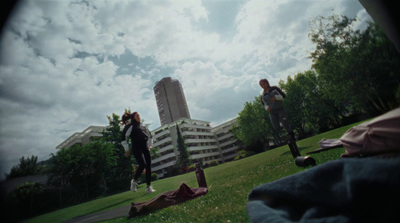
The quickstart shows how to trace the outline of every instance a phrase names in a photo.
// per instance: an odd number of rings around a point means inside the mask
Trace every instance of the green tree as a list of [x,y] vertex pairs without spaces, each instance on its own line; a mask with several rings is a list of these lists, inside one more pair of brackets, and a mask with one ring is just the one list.
[[191,164],[192,162],[190,159],[190,155],[187,149],[187,146],[183,137],[182,136],[180,131],[178,125],[176,126],[177,136],[177,148],[179,153],[177,159],[176,164],[178,168],[182,171],[187,172],[188,168]]
[[318,85],[318,78],[315,71],[311,70],[296,74],[292,79],[289,75],[286,84],[282,81],[280,83],[280,87],[286,92],[287,96],[284,101],[285,109],[287,111],[292,128],[296,130],[301,138],[307,137],[308,135],[321,132],[340,125],[339,116],[333,109],[334,105],[329,101],[324,98],[323,93]]
[[398,106],[398,98],[396,98],[396,92],[399,88],[400,80],[400,57],[395,48],[377,25],[370,23],[367,29],[362,31],[354,29],[353,24],[356,19],[351,19],[345,16],[334,15],[327,18],[323,17],[319,17],[314,20],[310,29],[309,35],[312,42],[316,44],[316,49],[310,56],[313,60],[313,67],[318,73],[319,86],[326,100],[332,101],[335,106],[334,110],[344,118],[350,114],[365,113],[372,115],[380,114],[393,108]]
[[253,151],[240,150],[237,155],[234,159],[235,161],[237,160],[241,160],[239,159],[245,158],[249,156],[251,156],[255,154]]
[[[20,210],[28,210],[28,215],[26,216],[32,215],[34,212],[34,204],[35,196],[43,192],[44,188],[43,184],[37,183],[26,182],[16,188],[12,193],[12,196],[19,205]],[[21,213],[22,216],[26,215],[25,213]]]
[[382,30],[377,24],[371,23],[368,28],[357,36],[356,41],[356,47],[352,48],[350,54],[351,54],[350,69],[354,71],[355,82],[362,83],[357,86],[363,90],[359,93],[356,98],[360,107],[373,114],[380,114],[399,106],[399,98],[396,98],[396,92],[400,86],[400,54],[386,36]]
[[279,144],[278,137],[274,133],[270,120],[268,112],[264,108],[260,101],[260,97],[255,97],[254,102],[246,102],[244,107],[242,111],[238,113],[237,122],[237,126],[233,127],[232,130],[234,137],[244,144],[246,150],[253,151],[257,153],[264,151],[265,149],[269,147],[269,140],[274,137],[275,143]]
[[32,155],[31,157],[25,158],[23,155],[20,159],[20,163],[14,166],[13,166],[10,172],[10,174],[6,175],[6,178],[9,179],[19,177],[27,176],[31,175],[35,175],[39,173],[39,166],[37,162],[38,157]]
[[120,126],[121,122],[120,118],[121,117],[114,113],[110,116],[107,116],[107,117],[109,124],[106,128],[102,133],[102,138],[101,136],[100,141],[113,144],[116,147],[121,147],[122,149],[122,145],[120,145],[121,139],[121,130]]
[[106,188],[102,188],[105,182],[105,177],[117,164],[116,162],[117,158],[114,152],[112,143],[103,143],[99,141],[95,141],[81,146],[77,145],[72,147],[59,150],[56,154],[51,154],[51,167],[49,181],[52,185],[63,187],[63,186],[70,185],[77,190],[83,190],[87,198],[93,195],[104,193]]
[[283,101],[285,109],[289,117],[290,125],[294,131],[296,131],[302,139],[306,134],[306,115],[305,117],[307,107],[306,102],[306,94],[304,86],[300,85],[299,78],[301,74],[296,74],[293,79],[288,75],[286,85],[281,79],[279,86],[282,90],[286,92],[286,97]]
[[158,158],[160,155],[158,154],[159,148],[150,148],[150,150],[151,158],[154,159]]
[[118,165],[114,168],[109,177],[112,178],[127,178],[131,177],[133,170],[133,166],[136,162],[133,156],[126,157],[124,148],[121,144],[122,135],[122,131],[120,126],[121,122],[120,117],[114,113],[112,115],[107,117],[109,124],[106,128],[102,133],[103,137],[99,140],[104,143],[111,143],[113,146],[115,155],[117,156],[117,161]]

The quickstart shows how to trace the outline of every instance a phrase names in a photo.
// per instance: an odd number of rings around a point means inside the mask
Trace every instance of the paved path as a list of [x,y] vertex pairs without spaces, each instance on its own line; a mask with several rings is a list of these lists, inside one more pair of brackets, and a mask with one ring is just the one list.
[[127,217],[131,207],[131,205],[127,206],[124,206],[117,208],[99,212],[96,212],[91,214],[79,216],[64,222],[65,223],[84,223],[95,222],[104,221],[116,218],[123,217]]

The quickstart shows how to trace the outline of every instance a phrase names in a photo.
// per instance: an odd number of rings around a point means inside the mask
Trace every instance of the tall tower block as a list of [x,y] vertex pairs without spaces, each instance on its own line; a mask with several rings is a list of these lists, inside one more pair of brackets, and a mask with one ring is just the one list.
[[169,124],[181,118],[190,118],[190,114],[188,108],[183,90],[181,83],[177,80],[175,80],[170,77],[166,77],[156,83],[154,88],[154,92],[156,100],[159,115],[160,119],[161,125]]

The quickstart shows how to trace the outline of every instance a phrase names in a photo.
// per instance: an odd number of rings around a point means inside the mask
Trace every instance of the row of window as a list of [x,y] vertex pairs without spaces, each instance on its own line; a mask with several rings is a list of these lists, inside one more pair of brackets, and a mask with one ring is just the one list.
[[209,150],[204,150],[190,151],[190,153],[191,155],[204,154],[219,152],[219,149],[207,149]]
[[162,161],[155,163],[152,164],[152,166],[153,168],[169,163],[173,161],[176,162],[176,157],[172,157],[167,159],[166,159]]

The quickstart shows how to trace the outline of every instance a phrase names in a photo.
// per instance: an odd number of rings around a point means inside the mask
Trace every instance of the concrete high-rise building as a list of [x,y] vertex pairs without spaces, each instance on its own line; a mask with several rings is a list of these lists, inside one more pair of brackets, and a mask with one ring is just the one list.
[[178,80],[175,80],[170,77],[166,77],[156,83],[154,89],[155,96],[158,110],[161,124],[162,125],[168,124],[176,121],[182,118],[186,118],[190,119],[190,115],[186,101],[182,86]]

